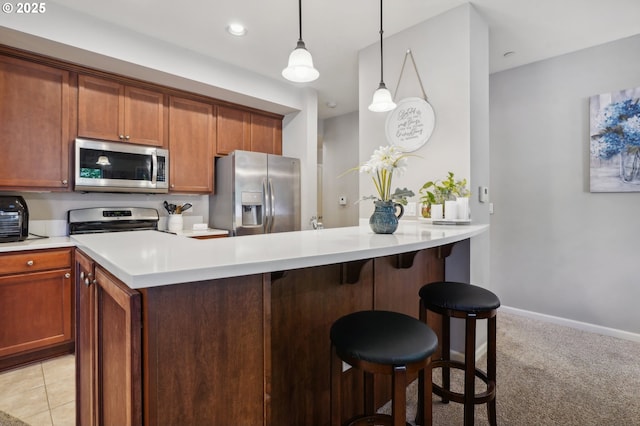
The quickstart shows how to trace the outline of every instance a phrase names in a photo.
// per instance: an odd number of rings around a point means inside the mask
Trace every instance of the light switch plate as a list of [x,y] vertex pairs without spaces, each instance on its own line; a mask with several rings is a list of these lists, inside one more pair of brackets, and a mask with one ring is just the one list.
[[485,186],[480,186],[479,189],[479,202],[484,203],[488,202],[489,200],[489,188]]

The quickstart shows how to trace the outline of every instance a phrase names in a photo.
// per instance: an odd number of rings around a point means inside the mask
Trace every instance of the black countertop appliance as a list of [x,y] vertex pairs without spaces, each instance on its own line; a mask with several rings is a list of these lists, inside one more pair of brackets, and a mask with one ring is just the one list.
[[0,243],[5,242],[16,242],[25,240],[28,236],[29,214],[27,204],[22,196],[4,195],[0,197]]

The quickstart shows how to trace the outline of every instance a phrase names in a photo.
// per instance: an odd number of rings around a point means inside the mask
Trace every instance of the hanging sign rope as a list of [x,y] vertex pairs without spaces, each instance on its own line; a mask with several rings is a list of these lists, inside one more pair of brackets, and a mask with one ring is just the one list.
[[398,92],[399,87],[408,57],[410,57],[419,82],[423,97],[410,97],[403,99],[397,103],[397,107],[393,111],[388,114],[386,121],[386,137],[390,144],[398,146],[405,152],[411,152],[417,150],[427,142],[433,132],[435,125],[435,116],[433,108],[429,103],[411,50],[407,50],[403,63],[401,71],[395,91],[394,99]]

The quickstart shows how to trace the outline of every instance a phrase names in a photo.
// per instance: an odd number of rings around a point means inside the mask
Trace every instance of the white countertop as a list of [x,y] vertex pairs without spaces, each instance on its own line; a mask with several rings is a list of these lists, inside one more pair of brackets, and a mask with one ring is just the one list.
[[199,230],[185,229],[174,232],[168,231],[163,231],[169,233],[192,238],[200,237],[223,236],[228,236],[229,232],[226,230],[215,229],[209,228]]
[[301,268],[365,259],[440,246],[472,237],[488,230],[488,225],[434,225],[416,221],[402,221],[397,231],[390,235],[379,235],[372,232],[368,225],[362,226],[201,240],[154,231],[141,231],[78,235],[72,237],[76,245],[123,282],[133,289]]
[[16,242],[0,243],[0,253],[5,252],[13,252],[26,250],[47,249],[66,247],[72,247],[76,245],[69,237],[56,237],[38,238],[30,237],[25,240],[20,242]]

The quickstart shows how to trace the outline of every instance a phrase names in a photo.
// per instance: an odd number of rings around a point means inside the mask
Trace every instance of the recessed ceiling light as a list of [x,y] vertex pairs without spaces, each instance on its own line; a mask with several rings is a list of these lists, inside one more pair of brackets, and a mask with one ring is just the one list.
[[247,31],[245,27],[241,24],[237,23],[232,23],[227,26],[227,30],[231,35],[238,36],[238,37],[246,35]]

